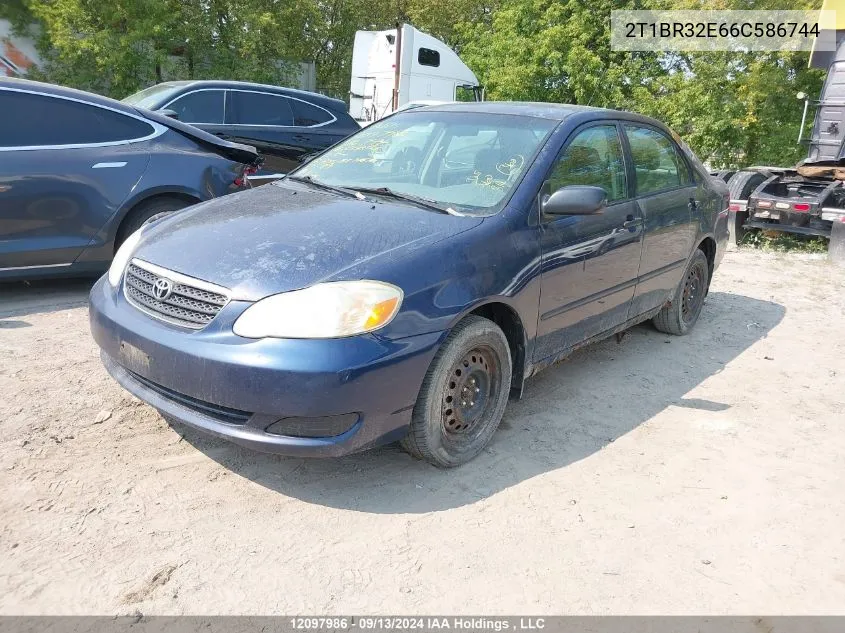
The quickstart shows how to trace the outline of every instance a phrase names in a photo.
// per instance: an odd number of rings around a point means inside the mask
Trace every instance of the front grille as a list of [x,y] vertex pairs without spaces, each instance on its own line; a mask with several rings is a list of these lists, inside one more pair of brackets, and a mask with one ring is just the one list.
[[[200,329],[208,324],[228,302],[228,296],[222,292],[214,292],[202,287],[211,285],[197,280],[191,280],[177,273],[171,272],[134,259],[127,268],[124,283],[124,293],[129,302],[146,313],[167,322],[193,329]],[[154,295],[154,285],[157,280],[167,280],[173,285],[169,295],[161,300]]]
[[242,426],[248,421],[252,413],[222,406],[200,400],[177,392],[153,382],[133,372],[126,370],[134,379],[145,387],[157,393],[167,399],[199,413],[223,423]]

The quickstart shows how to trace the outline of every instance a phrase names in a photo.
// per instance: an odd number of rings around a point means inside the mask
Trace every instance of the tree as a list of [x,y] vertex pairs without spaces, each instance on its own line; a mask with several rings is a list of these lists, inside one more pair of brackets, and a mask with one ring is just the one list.
[[[796,145],[802,105],[794,96],[799,91],[818,94],[822,73],[807,68],[808,53],[629,53],[610,50],[610,14],[612,9],[673,8],[774,8],[774,2],[731,0],[716,2],[655,2],[596,0],[587,4],[577,0],[505,0],[489,21],[480,23],[461,22],[455,27],[464,45],[461,55],[476,72],[491,99],[546,101],[620,108],[654,116],[675,128],[712,167],[749,165],[755,163],[794,164],[806,151]],[[819,1],[798,2],[794,8],[818,8]]]
[[311,52],[308,43],[302,36],[304,25],[318,18],[317,8],[306,0],[294,3],[277,0],[113,0],[107,3],[91,0],[16,0],[18,7],[16,25],[24,21],[22,8],[38,27],[38,45],[45,64],[39,75],[50,81],[81,88],[120,98],[163,79],[215,78],[284,84],[290,82],[296,69],[294,63]]

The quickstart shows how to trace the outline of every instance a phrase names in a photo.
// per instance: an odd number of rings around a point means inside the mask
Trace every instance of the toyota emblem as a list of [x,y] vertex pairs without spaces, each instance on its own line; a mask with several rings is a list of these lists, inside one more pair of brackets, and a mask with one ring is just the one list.
[[173,288],[173,282],[165,278],[160,277],[156,279],[153,285],[153,294],[156,299],[160,301],[164,301],[171,295]]

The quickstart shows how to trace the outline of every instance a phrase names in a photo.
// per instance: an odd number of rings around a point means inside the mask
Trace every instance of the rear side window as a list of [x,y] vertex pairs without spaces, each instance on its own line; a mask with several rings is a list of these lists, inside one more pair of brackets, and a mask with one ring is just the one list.
[[41,95],[10,91],[0,91],[0,146],[13,147],[79,145],[128,141],[149,136],[155,131],[152,125],[117,112],[81,102]]
[[327,110],[313,105],[304,101],[293,99],[291,103],[293,109],[294,121],[294,125],[306,127],[327,123],[332,121],[333,117]]
[[631,151],[632,160],[636,174],[636,184],[637,196],[679,187],[689,183],[690,175],[686,163],[670,138],[657,130],[625,124],[625,128]]
[[550,177],[551,191],[553,192],[562,187],[572,185],[585,185],[601,187],[607,193],[608,201],[622,200],[627,197],[626,186],[626,174],[622,148],[616,125],[598,125],[583,130],[566,146],[554,166]]
[[284,97],[265,93],[251,92],[232,90],[230,94],[231,113],[228,118],[230,123],[248,125],[291,126],[293,121],[290,100]]
[[440,63],[440,53],[436,50],[425,48],[420,48],[418,54],[418,63],[424,66],[439,67]]
[[224,92],[220,90],[202,90],[183,95],[165,107],[176,112],[180,121],[187,123],[222,124],[224,116]]

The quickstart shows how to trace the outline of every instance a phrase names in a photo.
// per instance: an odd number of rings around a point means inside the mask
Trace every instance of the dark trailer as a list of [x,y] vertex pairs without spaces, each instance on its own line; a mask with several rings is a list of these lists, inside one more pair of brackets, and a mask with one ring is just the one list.
[[[845,12],[838,12],[836,36],[837,48],[836,52],[813,50],[809,66],[829,70],[818,101],[812,102],[803,94],[797,95],[805,100],[804,118],[810,105],[815,106],[815,116],[806,159],[793,168],[763,166],[746,168],[737,172],[720,172],[716,175],[726,179],[730,190],[730,218],[731,242],[740,243],[749,229],[775,230],[789,233],[828,238],[830,257],[839,261],[845,261],[845,147]],[[823,8],[832,10],[834,4],[844,3],[826,0]]]

